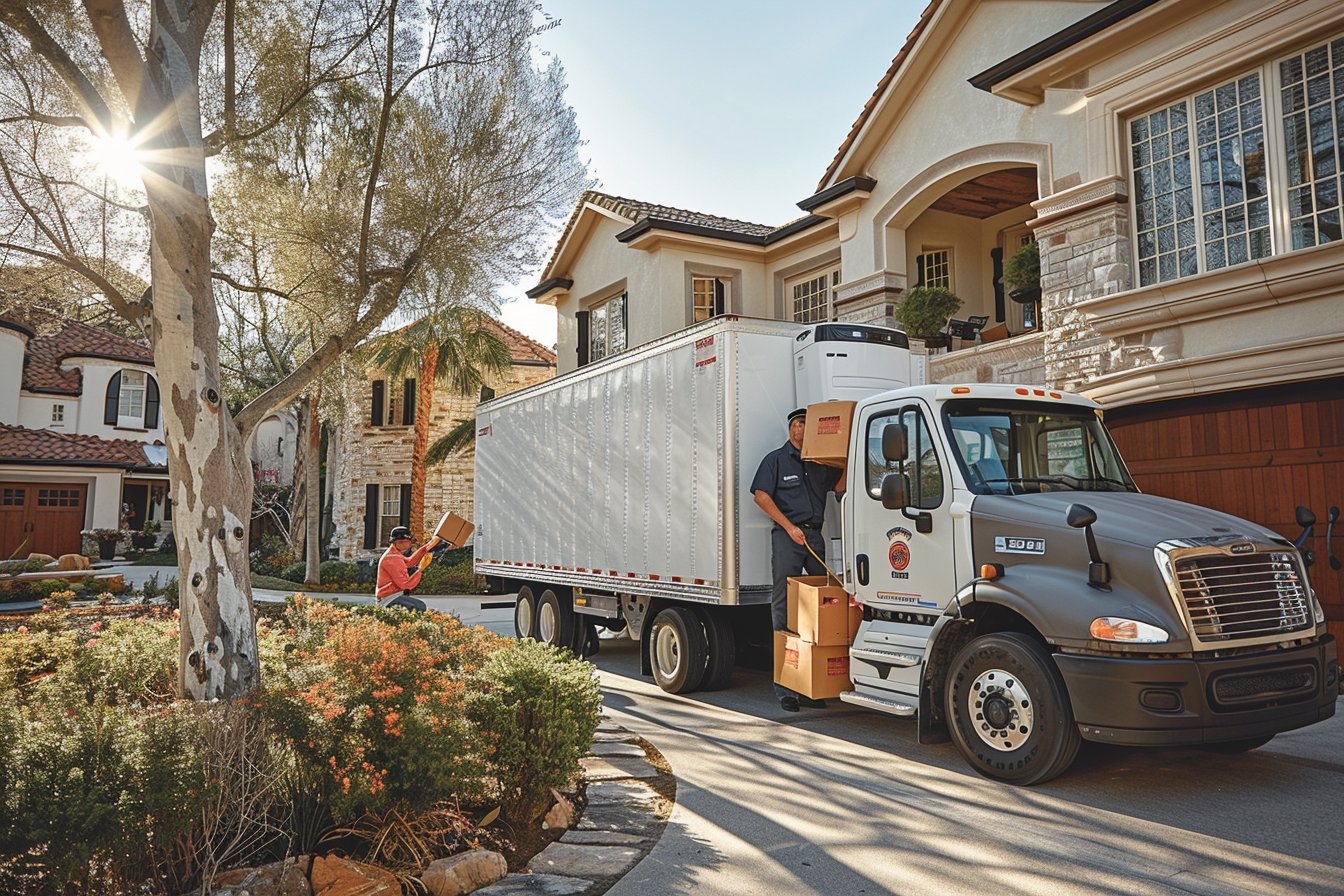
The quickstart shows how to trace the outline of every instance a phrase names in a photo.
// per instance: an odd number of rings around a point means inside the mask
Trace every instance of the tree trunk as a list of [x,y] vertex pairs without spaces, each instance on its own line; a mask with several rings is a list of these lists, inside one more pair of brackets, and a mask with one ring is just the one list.
[[319,410],[321,395],[319,386],[304,402],[308,412],[307,427],[305,481],[305,559],[306,567],[305,584],[316,585],[321,583],[320,530],[321,508],[320,479],[320,451],[321,429]]
[[287,542],[296,559],[306,556],[304,541],[306,530],[307,499],[307,468],[312,461],[307,452],[307,430],[309,419],[307,396],[301,396],[293,405],[296,421],[294,466],[289,499],[288,513]]
[[248,530],[254,485],[247,443],[222,400],[218,357],[219,321],[210,276],[212,220],[209,206],[199,107],[199,58],[204,28],[189,5],[151,4],[151,29],[144,69],[150,88],[142,92],[135,111],[138,125],[152,136],[145,142],[153,157],[144,178],[150,218],[153,313],[149,332],[161,389],[180,576],[180,688],[182,696],[200,700],[235,698],[249,693],[258,683],[257,645],[248,572]]
[[424,541],[427,529],[425,502],[426,474],[425,457],[428,448],[430,421],[432,409],[434,376],[438,358],[438,346],[431,340],[424,348],[419,376],[417,382],[413,449],[411,471],[411,492],[410,525],[417,540]]

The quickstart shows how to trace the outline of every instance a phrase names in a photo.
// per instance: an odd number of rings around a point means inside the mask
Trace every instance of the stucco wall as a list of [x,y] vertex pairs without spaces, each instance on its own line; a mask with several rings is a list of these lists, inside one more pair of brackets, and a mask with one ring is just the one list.
[[13,425],[19,422],[19,395],[22,375],[24,354],[27,340],[25,336],[7,328],[0,328],[0,423]]

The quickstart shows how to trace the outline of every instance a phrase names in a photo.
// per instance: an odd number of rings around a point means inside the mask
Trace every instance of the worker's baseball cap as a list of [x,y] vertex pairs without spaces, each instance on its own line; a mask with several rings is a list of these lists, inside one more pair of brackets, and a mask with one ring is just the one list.
[[787,421],[791,424],[796,419],[805,418],[807,413],[806,408],[797,408],[788,414]]
[[412,534],[408,527],[402,526],[398,526],[391,529],[389,541],[395,541],[401,539],[412,539]]

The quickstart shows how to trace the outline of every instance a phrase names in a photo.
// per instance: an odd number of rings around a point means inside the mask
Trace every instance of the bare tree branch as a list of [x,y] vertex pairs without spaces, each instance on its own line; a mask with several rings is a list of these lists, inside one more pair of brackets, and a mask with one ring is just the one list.
[[96,121],[104,133],[112,132],[115,118],[107,103],[90,80],[59,43],[53,39],[28,8],[28,4],[14,0],[3,0],[0,4],[0,20],[28,40],[34,51],[43,58],[66,84],[78,105],[82,107],[84,117]]
[[126,15],[124,4],[118,0],[84,0],[85,10],[118,85],[133,115],[137,115],[142,99],[142,91],[148,87],[152,90],[152,82],[146,82],[141,51]]

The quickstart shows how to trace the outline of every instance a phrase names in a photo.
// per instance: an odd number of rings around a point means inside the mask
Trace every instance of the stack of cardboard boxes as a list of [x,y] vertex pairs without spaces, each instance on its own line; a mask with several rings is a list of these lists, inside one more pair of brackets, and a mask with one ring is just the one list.
[[[774,675],[776,682],[800,694],[817,699],[837,696],[852,687],[849,672],[849,649],[862,618],[862,611],[837,582],[826,576],[789,578],[788,592],[788,632],[775,632]],[[809,405],[802,451],[802,459],[844,469],[847,463],[850,433],[855,401],[833,401]]]

